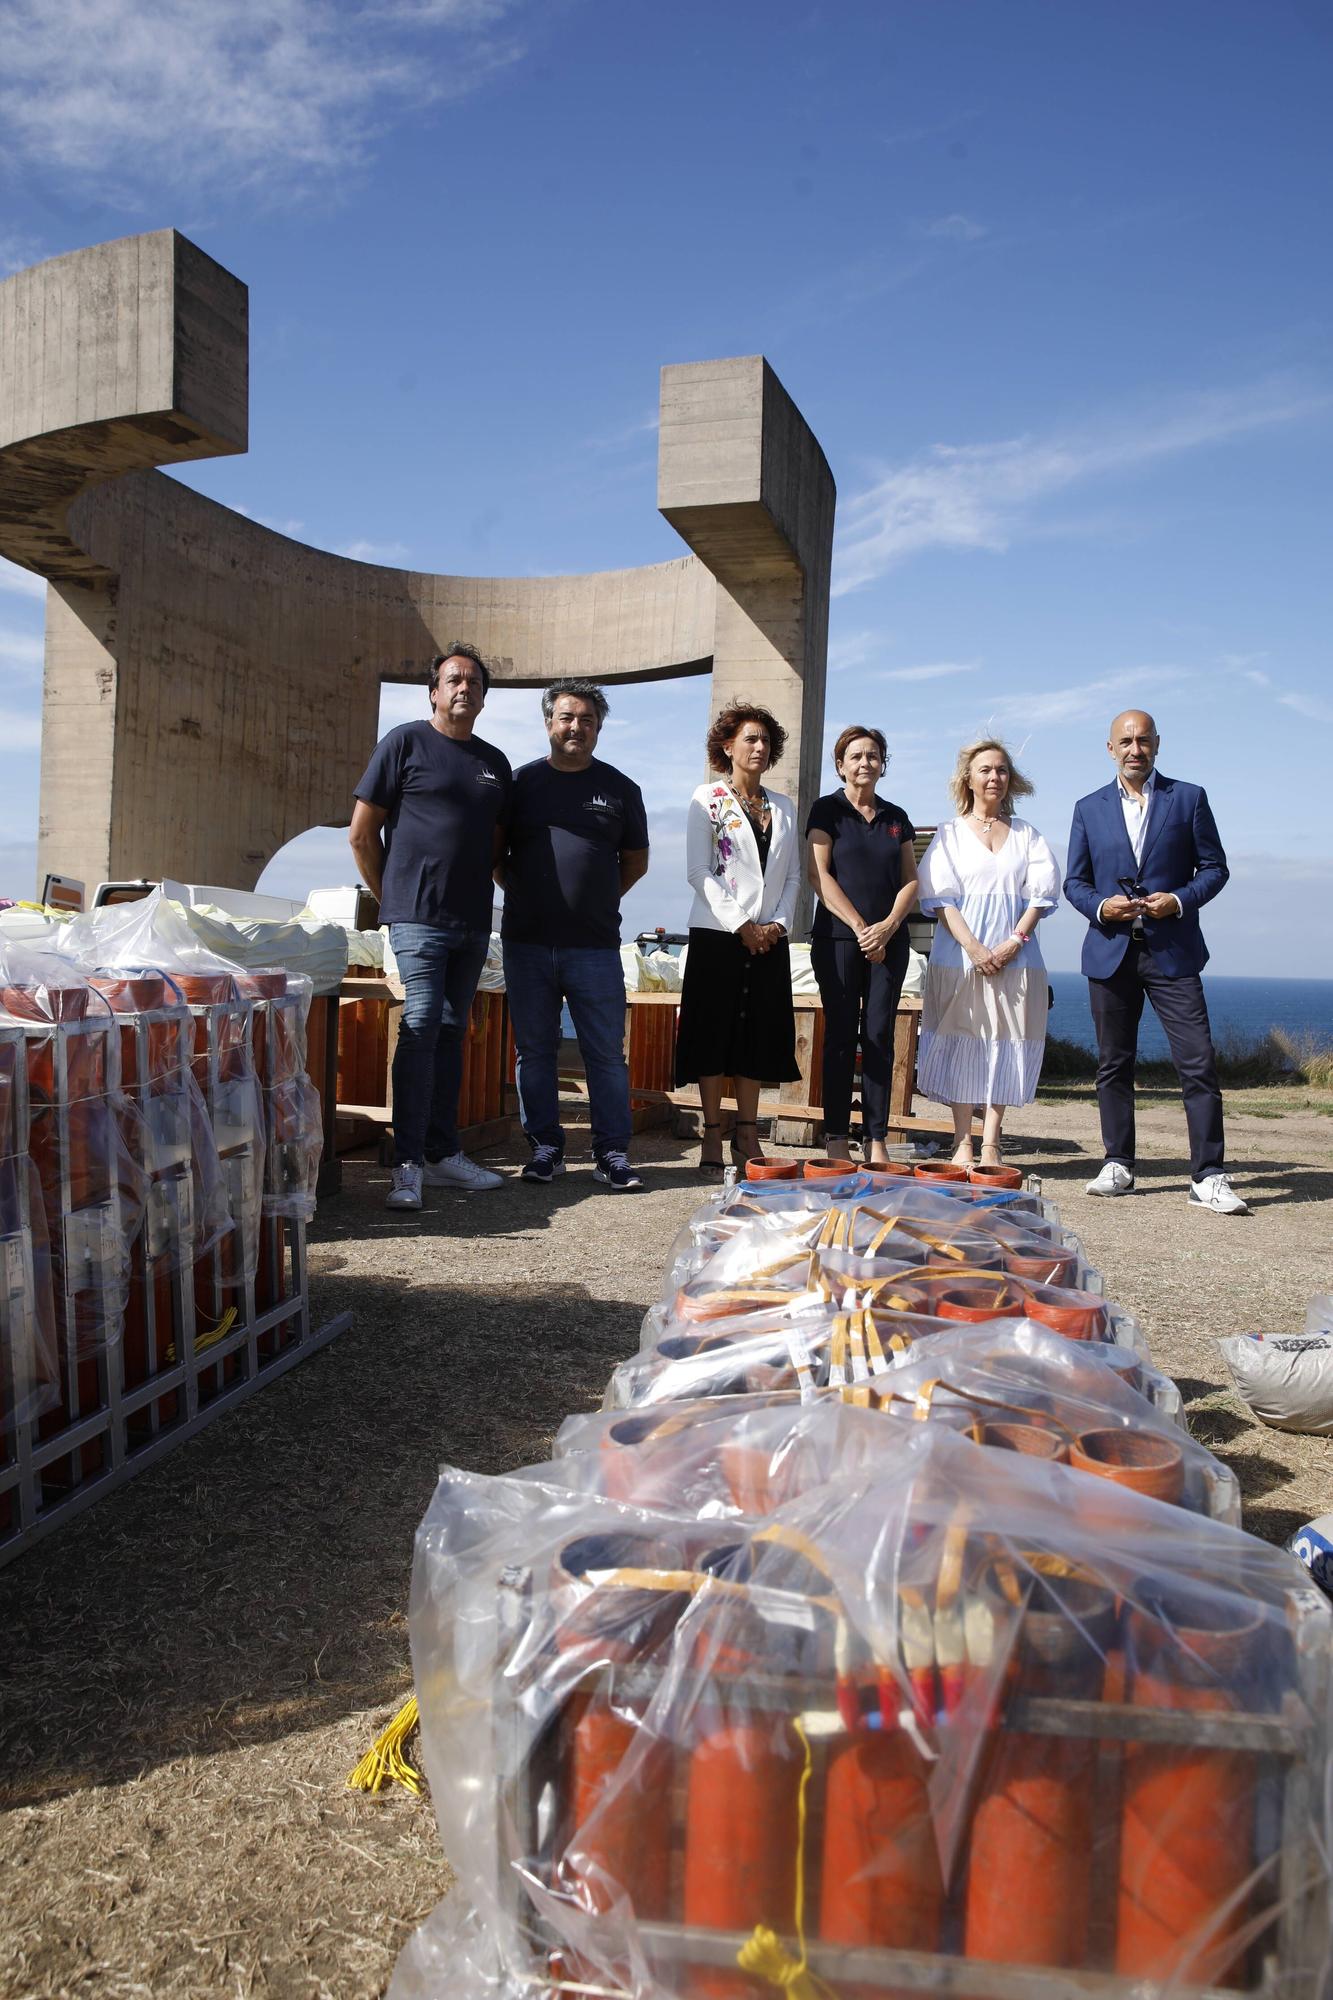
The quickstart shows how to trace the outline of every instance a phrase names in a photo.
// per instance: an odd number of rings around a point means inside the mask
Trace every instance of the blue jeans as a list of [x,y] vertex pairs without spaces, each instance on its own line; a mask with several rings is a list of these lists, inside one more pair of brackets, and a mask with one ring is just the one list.
[[396,923],[389,926],[390,941],[405,991],[403,1014],[393,1065],[393,1122],[396,1163],[434,1161],[458,1152],[457,1112],[462,1076],[462,1046],[472,1002],[487,953],[490,934],[451,921],[444,925]]
[[619,949],[612,947],[559,947],[508,941],[503,944],[504,974],[517,1057],[516,1070],[522,1125],[530,1142],[564,1149],[565,1135],[559,1119],[558,1058],[562,1001],[567,1000],[585,1067],[594,1155],[628,1150],[631,1133],[628,1068],[624,1056],[626,997]]

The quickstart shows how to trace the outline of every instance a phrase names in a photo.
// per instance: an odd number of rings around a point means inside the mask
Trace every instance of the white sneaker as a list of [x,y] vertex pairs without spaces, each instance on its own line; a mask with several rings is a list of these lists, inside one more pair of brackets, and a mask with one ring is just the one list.
[[385,1207],[392,1210],[420,1210],[422,1206],[423,1167],[416,1162],[404,1162],[393,1167],[391,1188],[386,1198]]
[[1117,1196],[1126,1194],[1133,1190],[1135,1182],[1133,1173],[1121,1163],[1108,1160],[1093,1180],[1086,1184],[1084,1193],[1094,1196]]
[[433,1162],[427,1161],[424,1168],[424,1179],[427,1186],[452,1186],[476,1191],[492,1189],[503,1185],[504,1176],[475,1164],[460,1151]]
[[1250,1214],[1248,1204],[1234,1192],[1229,1175],[1224,1172],[1216,1172],[1191,1183],[1189,1203],[1222,1214]]

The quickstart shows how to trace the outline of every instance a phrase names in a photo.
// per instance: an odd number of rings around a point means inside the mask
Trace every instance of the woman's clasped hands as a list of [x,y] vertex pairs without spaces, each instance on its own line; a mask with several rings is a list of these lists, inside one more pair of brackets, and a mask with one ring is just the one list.
[[786,935],[783,926],[775,922],[763,923],[747,920],[736,933],[744,947],[753,955],[763,955],[773,948]]
[[884,961],[888,944],[899,926],[897,921],[890,917],[879,922],[860,925],[856,931],[857,941],[865,957],[872,963],[880,963]]
[[1018,942],[1010,936],[994,947],[988,947],[973,939],[966,951],[975,969],[984,977],[993,977],[1002,972],[1017,956],[1021,948]]

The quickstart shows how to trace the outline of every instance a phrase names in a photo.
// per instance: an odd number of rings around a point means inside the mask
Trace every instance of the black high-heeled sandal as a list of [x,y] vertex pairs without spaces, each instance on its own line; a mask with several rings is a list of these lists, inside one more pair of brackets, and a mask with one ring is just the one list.
[[747,1151],[737,1144],[734,1136],[730,1146],[732,1162],[743,1167],[750,1159],[764,1159],[759,1145],[757,1121],[739,1121],[735,1122],[734,1131],[749,1129],[755,1133],[755,1142],[753,1151]]
[[[721,1179],[725,1173],[725,1162],[720,1156],[716,1161],[703,1158],[704,1143],[701,1137],[700,1158],[698,1164],[698,1170],[701,1175],[714,1179]],[[701,1127],[702,1132],[721,1131],[721,1121],[710,1123],[704,1121]]]

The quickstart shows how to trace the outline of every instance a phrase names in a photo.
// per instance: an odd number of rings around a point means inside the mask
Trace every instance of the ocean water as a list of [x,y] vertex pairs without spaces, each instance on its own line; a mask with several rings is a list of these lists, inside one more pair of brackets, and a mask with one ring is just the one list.
[[[1333,980],[1213,976],[1205,969],[1203,981],[1215,1041],[1256,1039],[1275,1026],[1301,1039],[1310,1038],[1325,1046],[1333,1046]],[[1055,1000],[1047,1028],[1051,1034],[1093,1050],[1097,1045],[1089,1007],[1087,982],[1079,973],[1051,972],[1048,977]],[[1145,1007],[1138,1045],[1144,1059],[1165,1059],[1169,1052],[1164,1035],[1149,1005]]]

